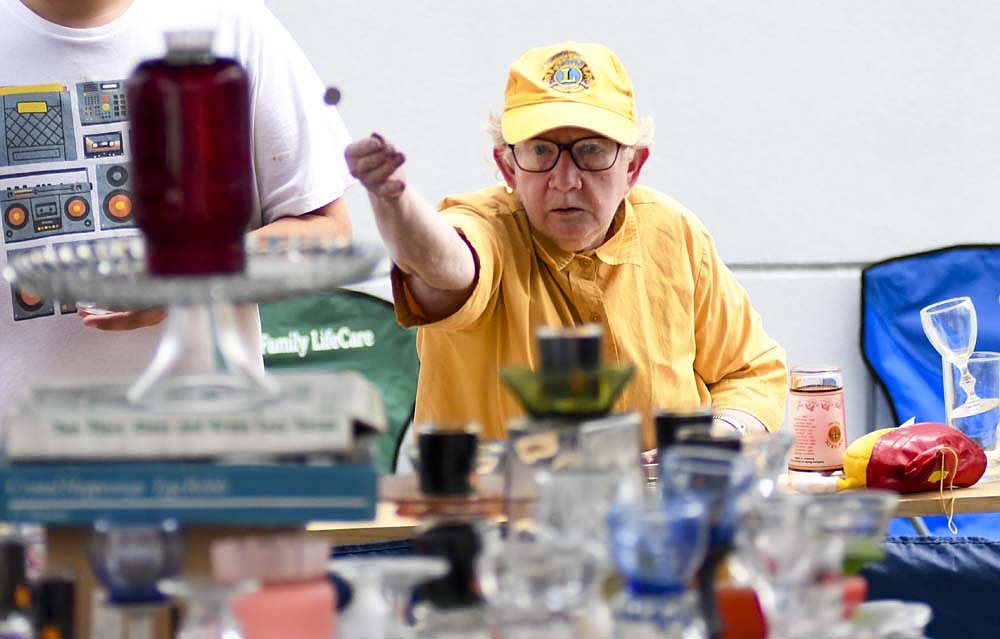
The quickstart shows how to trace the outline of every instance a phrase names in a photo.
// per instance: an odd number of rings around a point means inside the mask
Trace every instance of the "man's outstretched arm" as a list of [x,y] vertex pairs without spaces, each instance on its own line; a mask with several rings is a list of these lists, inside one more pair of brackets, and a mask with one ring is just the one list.
[[396,265],[402,273],[413,300],[427,318],[441,318],[455,312],[468,298],[476,277],[475,261],[471,249],[451,225],[407,184],[402,167],[406,157],[377,134],[348,145],[345,155],[350,172],[367,188],[378,229]]

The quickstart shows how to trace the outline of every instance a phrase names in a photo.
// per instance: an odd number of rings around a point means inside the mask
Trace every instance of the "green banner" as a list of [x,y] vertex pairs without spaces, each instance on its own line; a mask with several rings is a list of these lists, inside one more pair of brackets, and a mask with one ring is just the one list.
[[396,322],[393,307],[389,302],[365,294],[346,291],[302,297],[280,302],[261,304],[262,344],[265,366],[270,369],[311,368],[358,371],[370,380],[379,390],[385,403],[389,426],[388,431],[377,439],[373,453],[376,470],[383,474],[392,471],[400,437],[412,417],[419,366],[415,344],[415,330],[401,328]]

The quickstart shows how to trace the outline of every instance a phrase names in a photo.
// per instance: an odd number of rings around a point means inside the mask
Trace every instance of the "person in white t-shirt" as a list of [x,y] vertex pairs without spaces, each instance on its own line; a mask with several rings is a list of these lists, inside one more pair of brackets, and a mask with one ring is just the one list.
[[[129,179],[128,107],[124,92],[125,80],[141,60],[163,56],[165,30],[214,27],[216,55],[235,58],[246,68],[251,84],[253,166],[257,189],[251,223],[254,233],[351,235],[351,222],[341,195],[352,182],[342,155],[350,137],[336,109],[323,103],[324,87],[305,55],[261,0],[0,0],[0,37],[5,55],[0,77],[0,268],[19,250],[137,232],[132,218]],[[0,416],[10,407],[11,398],[35,381],[84,376],[134,376],[148,364],[161,332],[162,311],[137,311],[94,314],[76,308],[74,301],[42,300],[5,285],[0,293]],[[249,352],[260,353],[260,327],[255,305],[241,311],[242,337]]]

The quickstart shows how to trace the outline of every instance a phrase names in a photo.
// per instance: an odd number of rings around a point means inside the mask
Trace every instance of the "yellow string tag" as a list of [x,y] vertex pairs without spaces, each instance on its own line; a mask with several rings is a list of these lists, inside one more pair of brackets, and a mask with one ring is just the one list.
[[[947,517],[947,526],[949,531],[954,535],[958,535],[958,529],[953,520],[956,497],[953,492],[954,484],[954,478],[957,474],[959,461],[958,453],[952,448],[948,446],[941,446],[937,449],[941,456],[941,469],[939,473],[936,473],[939,484],[939,489],[942,511]],[[951,453],[955,461],[955,465],[954,472],[949,472],[946,467],[946,451]],[[945,501],[944,488],[946,477],[948,481],[948,487],[950,499],[946,505]]]

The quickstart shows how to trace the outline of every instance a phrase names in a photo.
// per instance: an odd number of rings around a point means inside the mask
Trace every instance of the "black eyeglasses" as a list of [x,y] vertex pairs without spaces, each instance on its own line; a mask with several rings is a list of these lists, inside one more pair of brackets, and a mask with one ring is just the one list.
[[556,166],[563,151],[567,151],[576,167],[582,171],[603,171],[609,169],[615,164],[622,144],[603,137],[581,138],[566,145],[540,138],[530,139],[510,146],[515,162],[522,171],[537,173],[547,172]]

